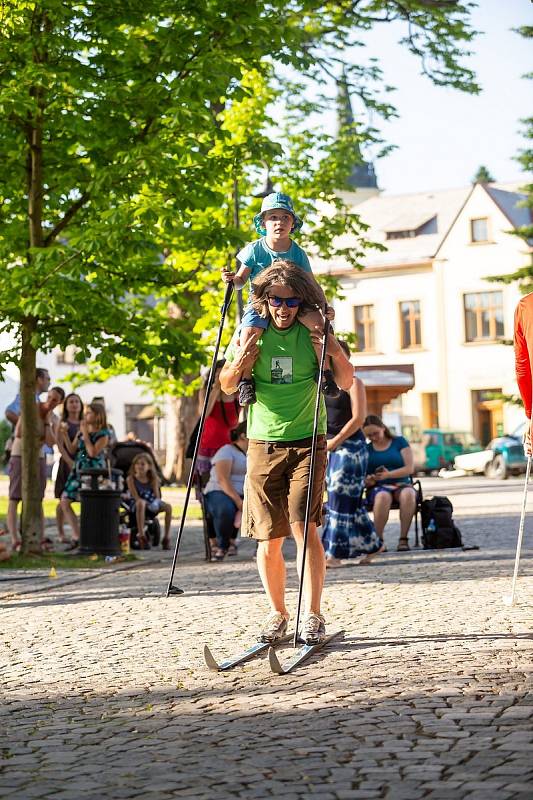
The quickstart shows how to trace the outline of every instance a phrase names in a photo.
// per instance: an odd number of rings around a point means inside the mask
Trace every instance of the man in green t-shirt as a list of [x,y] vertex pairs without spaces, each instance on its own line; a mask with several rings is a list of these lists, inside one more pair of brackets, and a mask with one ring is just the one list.
[[[254,308],[270,322],[261,338],[249,340],[245,347],[230,345],[220,377],[222,391],[234,393],[244,370],[253,365],[257,402],[249,408],[248,423],[249,443],[242,526],[245,535],[258,540],[257,564],[261,579],[271,606],[271,612],[260,635],[260,641],[275,641],[286,633],[289,616],[285,603],[285,565],[282,549],[284,538],[292,534],[296,542],[299,562],[303,545],[305,510],[309,479],[318,365],[313,345],[322,341],[322,329],[312,333],[298,321],[298,314],[321,306],[321,296],[301,269],[290,262],[278,260],[254,280]],[[326,416],[324,403],[321,399],[304,584],[305,612],[300,637],[309,644],[319,643],[325,637],[325,621],[319,610],[325,573],[324,550],[316,528],[321,523],[326,461]],[[330,334],[326,351],[331,358],[335,380],[340,388],[349,390],[353,380],[353,367],[334,337]]]

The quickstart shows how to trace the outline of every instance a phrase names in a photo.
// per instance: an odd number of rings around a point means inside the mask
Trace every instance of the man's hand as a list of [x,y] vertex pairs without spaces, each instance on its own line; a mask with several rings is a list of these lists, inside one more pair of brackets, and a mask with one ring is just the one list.
[[[330,356],[336,356],[342,349],[333,334],[329,334],[328,339],[326,353]],[[310,336],[313,344],[322,347],[323,343],[323,327],[316,325],[314,331],[310,332]]]
[[236,274],[234,271],[231,271],[225,268],[224,267],[221,271],[222,279],[224,283],[230,283],[230,282],[234,281]]
[[523,437],[523,441],[524,453],[528,458],[533,455],[532,442],[532,432],[533,420],[526,420],[526,425]]
[[245,370],[253,366],[259,355],[260,351],[257,342],[261,334],[252,334],[244,346],[239,346],[236,348],[235,357],[232,363],[233,367],[241,371]]

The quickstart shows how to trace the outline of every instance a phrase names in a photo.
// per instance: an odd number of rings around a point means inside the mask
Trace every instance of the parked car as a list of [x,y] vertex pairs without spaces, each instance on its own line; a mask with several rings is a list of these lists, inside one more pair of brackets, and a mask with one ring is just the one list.
[[423,430],[420,442],[410,442],[414,454],[415,470],[426,474],[453,467],[456,456],[466,453],[478,452],[483,449],[481,445],[470,432],[460,431],[452,431],[434,428]]
[[487,477],[502,480],[512,475],[517,475],[526,471],[527,459],[524,453],[522,441],[524,429],[523,423],[512,434],[494,438],[483,451],[472,455],[461,455],[456,457],[454,464],[455,468],[473,474],[479,474],[484,473]]

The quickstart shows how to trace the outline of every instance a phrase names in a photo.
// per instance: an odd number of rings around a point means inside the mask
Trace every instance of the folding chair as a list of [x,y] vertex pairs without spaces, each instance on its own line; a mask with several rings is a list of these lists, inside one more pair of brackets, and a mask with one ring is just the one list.
[[[415,491],[416,495],[416,503],[414,516],[415,530],[415,546],[417,549],[420,545],[419,536],[419,514],[421,519],[421,506],[423,498],[423,494],[421,484],[419,480],[411,480],[411,484]],[[399,510],[399,504],[397,501],[393,501],[391,505],[391,510]],[[367,491],[366,489],[364,492],[364,497],[366,497]],[[372,509],[367,506],[370,510]]]

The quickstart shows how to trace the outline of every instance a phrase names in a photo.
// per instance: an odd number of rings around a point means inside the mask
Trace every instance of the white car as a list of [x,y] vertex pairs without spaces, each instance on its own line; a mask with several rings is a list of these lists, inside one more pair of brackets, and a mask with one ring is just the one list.
[[455,457],[454,462],[454,468],[472,474],[481,474],[485,473],[488,464],[492,462],[494,455],[492,448],[487,450],[479,451],[474,453],[464,454]]

